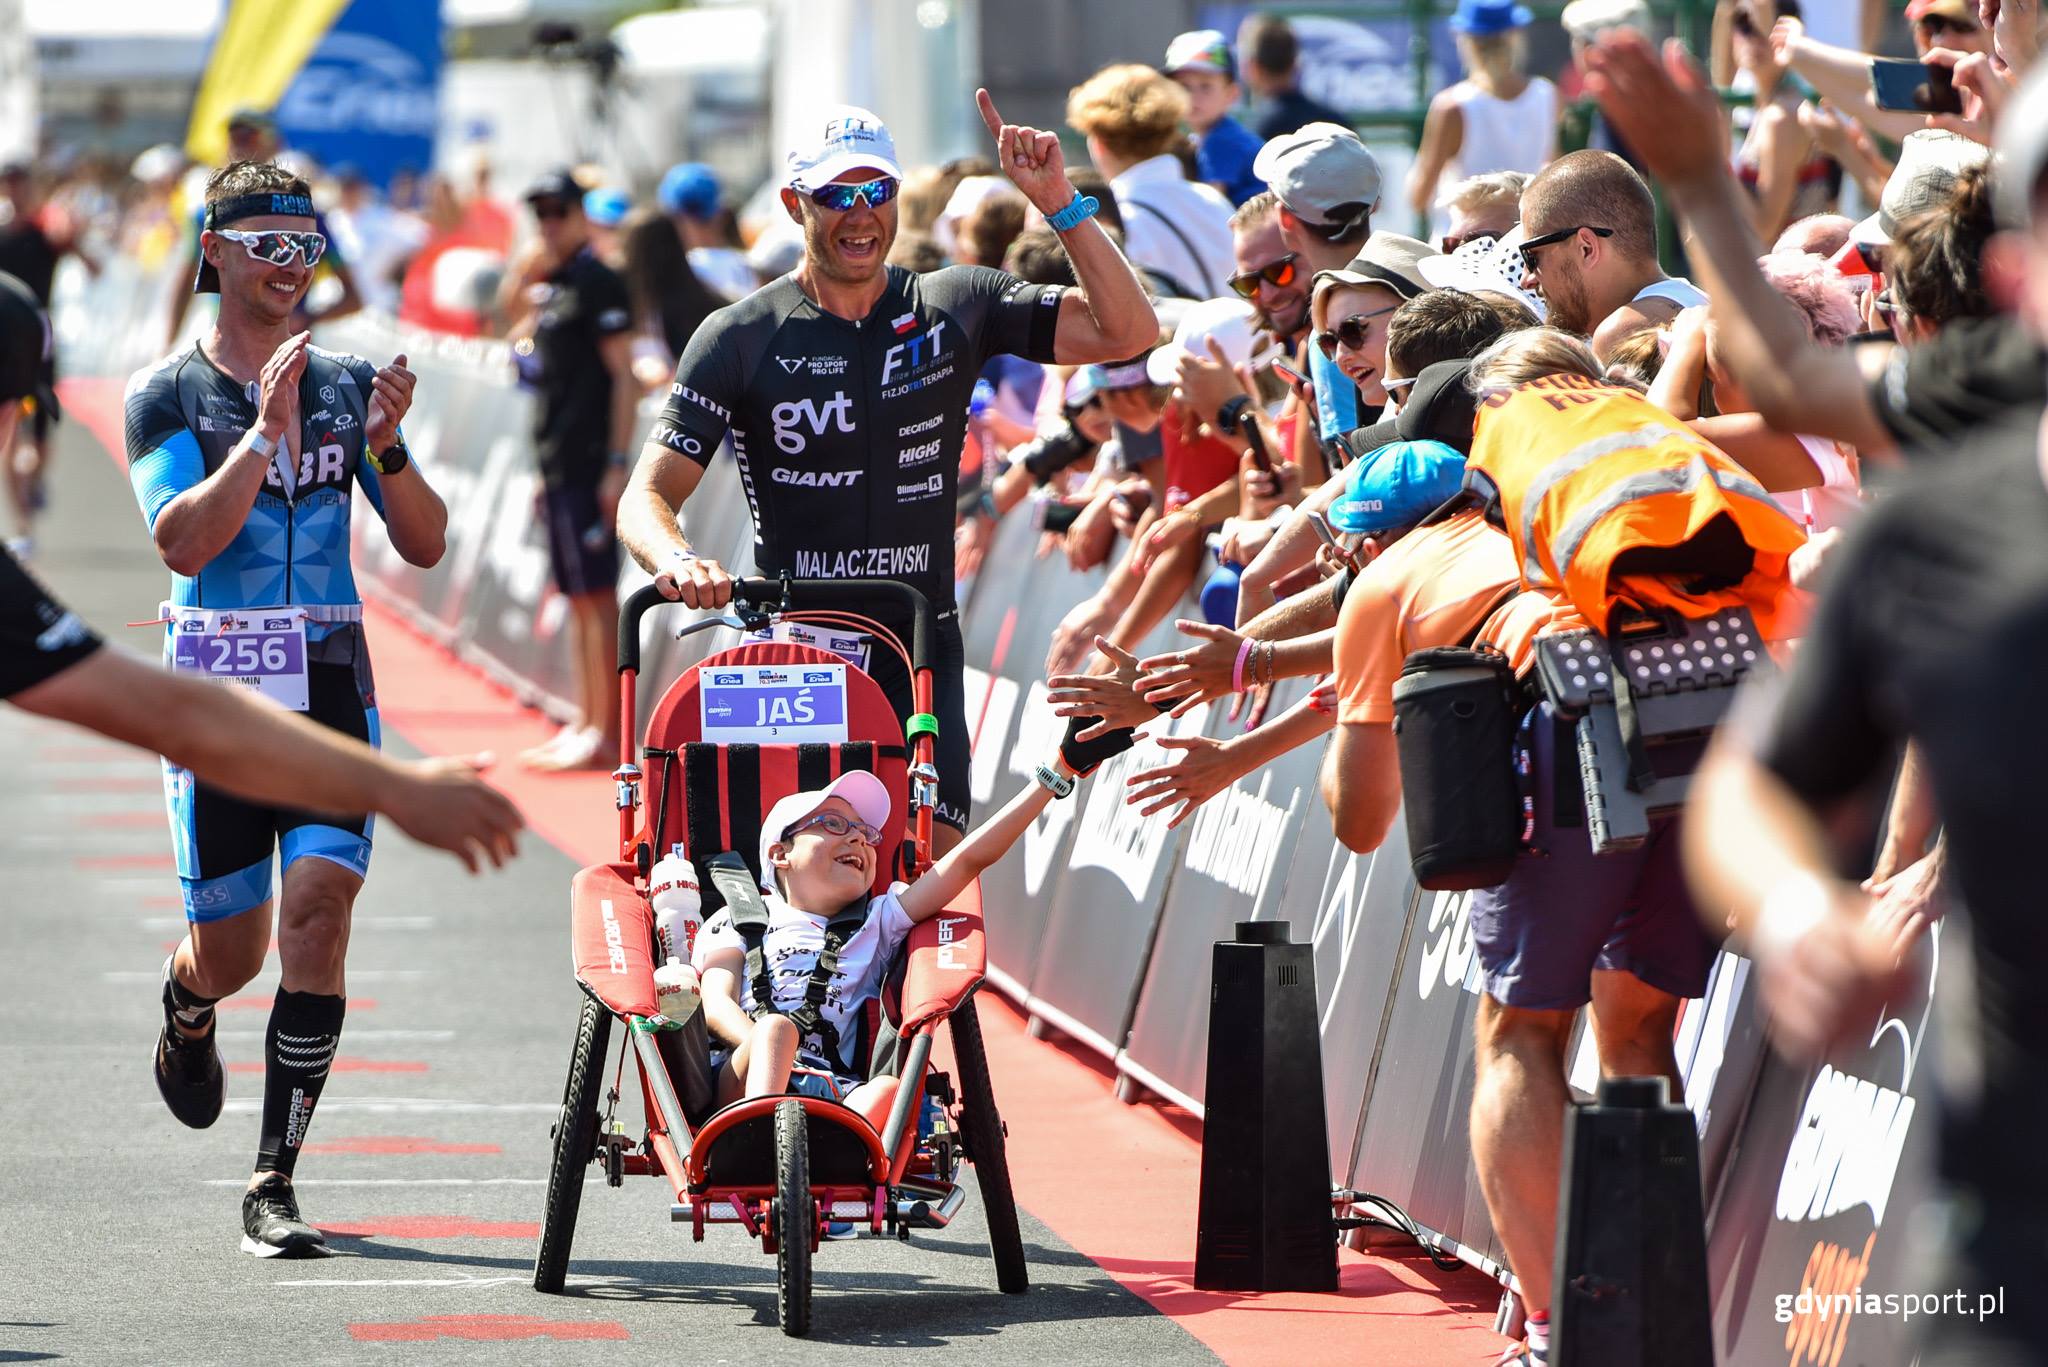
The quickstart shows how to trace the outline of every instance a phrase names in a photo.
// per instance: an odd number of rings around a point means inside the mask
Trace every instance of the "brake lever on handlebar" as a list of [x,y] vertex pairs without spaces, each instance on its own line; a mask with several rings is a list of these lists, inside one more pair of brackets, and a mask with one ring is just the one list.
[[762,630],[770,624],[768,616],[753,609],[734,604],[732,612],[726,615],[701,618],[678,629],[674,639],[681,640],[700,632],[721,626],[734,628],[744,633]]

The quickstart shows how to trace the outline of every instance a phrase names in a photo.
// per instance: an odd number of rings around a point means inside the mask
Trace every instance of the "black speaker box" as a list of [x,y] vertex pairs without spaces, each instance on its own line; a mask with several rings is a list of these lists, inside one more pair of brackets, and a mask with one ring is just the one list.
[[1337,1286],[1337,1254],[1324,1109],[1317,1003],[1311,947],[1290,943],[1285,922],[1239,922],[1235,939],[1214,945],[1195,1284],[1201,1290],[1334,1291]]

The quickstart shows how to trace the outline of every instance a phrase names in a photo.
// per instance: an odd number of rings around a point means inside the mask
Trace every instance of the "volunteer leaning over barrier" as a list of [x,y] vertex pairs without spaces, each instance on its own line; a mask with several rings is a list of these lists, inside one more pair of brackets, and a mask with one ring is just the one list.
[[[955,487],[971,388],[987,357],[1006,352],[1044,363],[1076,364],[1130,357],[1156,340],[1156,320],[1135,273],[1092,217],[1099,206],[1069,184],[1056,135],[1003,123],[986,91],[976,96],[1005,172],[1060,233],[1080,287],[1033,286],[995,269],[955,267],[920,275],[883,264],[895,236],[900,173],[889,132],[871,112],[844,106],[828,111],[814,139],[790,155],[783,205],[805,233],[805,260],[796,271],[705,320],[678,364],[672,395],[644,448],[620,511],[620,538],[666,594],[698,608],[723,606],[732,592],[727,568],[692,551],[676,516],[728,433],[754,521],[756,565],[765,576],[898,578],[924,591],[941,617],[935,683],[942,854],[967,826],[969,770],[961,639],[952,596]],[[908,675],[890,650],[871,650],[867,665],[906,721],[913,715]],[[878,605],[868,615],[897,628],[894,610]]]
[[[400,429],[415,383],[402,358],[381,370],[360,359],[321,351],[291,330],[293,313],[324,250],[307,183],[271,163],[236,162],[209,178],[196,291],[220,293],[220,311],[208,336],[131,379],[124,408],[131,481],[159,552],[173,572],[167,651],[174,665],[251,689],[373,747],[379,738],[375,696],[350,560],[349,520],[356,487],[382,515],[393,545],[409,563],[430,568],[445,551],[446,508],[410,460]],[[243,1203],[244,1250],[260,1256],[310,1256],[325,1251],[322,1235],[300,1218],[290,1178],[337,1044],[344,1013],[344,964],[352,907],[368,868],[372,829],[369,815],[331,816],[236,798],[167,763],[166,788],[190,933],[166,963],[155,1073],[166,1103],[181,1123],[204,1129],[220,1115],[225,1087],[214,1039],[214,1004],[260,972],[272,936],[272,862],[281,849],[284,866],[276,935],[283,974],[267,1033],[262,1121],[254,1176]]]
[[[1470,380],[1480,407],[1464,488],[1503,536],[1460,512],[1395,548],[1354,585],[1340,617],[1336,657],[1341,711],[1324,778],[1340,833],[1353,846],[1376,844],[1404,789],[1411,846],[1426,886],[1470,886],[1506,871],[1505,882],[1473,892],[1469,920],[1485,979],[1478,1019],[1471,1145],[1488,1209],[1530,1314],[1529,1337],[1512,1362],[1545,1364],[1569,1038],[1579,1009],[1590,1002],[1601,1067],[1610,1076],[1662,1076],[1681,1089],[1671,1038],[1680,1002],[1704,990],[1715,949],[1683,888],[1677,816],[1655,817],[1640,847],[1596,856],[1571,780],[1579,768],[1571,731],[1547,698],[1530,710],[1507,674],[1527,671],[1534,637],[1589,623],[1604,632],[1629,609],[1661,609],[1691,620],[1744,607],[1769,636],[1785,624],[1788,555],[1804,540],[1798,528],[1740,466],[1633,391],[1612,386],[1585,340],[1547,327],[1509,332],[1475,359]],[[1519,735],[1496,770],[1498,794],[1481,782],[1492,756],[1411,753],[1411,737],[1427,728],[1403,722],[1397,771],[1392,727],[1409,630],[1439,614],[1473,623],[1502,584],[1522,590],[1475,634],[1502,651],[1499,736]],[[1506,818],[1477,875],[1461,883],[1422,867],[1424,854],[1468,833],[1470,813],[1493,795]],[[1468,519],[1464,549],[1445,535]],[[1475,675],[1485,660],[1443,661]]]

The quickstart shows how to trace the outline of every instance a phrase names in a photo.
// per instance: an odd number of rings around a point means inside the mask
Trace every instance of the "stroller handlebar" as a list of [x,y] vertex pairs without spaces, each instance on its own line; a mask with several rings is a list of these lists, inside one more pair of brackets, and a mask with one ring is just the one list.
[[[875,579],[814,579],[808,580],[749,578],[733,580],[733,601],[771,613],[819,609],[848,609],[870,614],[883,603],[906,610],[912,621],[910,650],[914,670],[930,668],[929,639],[934,620],[931,604],[922,592],[903,581]],[[640,622],[645,613],[654,607],[677,605],[651,583],[634,592],[622,606],[619,620],[618,671],[638,673],[640,665]]]

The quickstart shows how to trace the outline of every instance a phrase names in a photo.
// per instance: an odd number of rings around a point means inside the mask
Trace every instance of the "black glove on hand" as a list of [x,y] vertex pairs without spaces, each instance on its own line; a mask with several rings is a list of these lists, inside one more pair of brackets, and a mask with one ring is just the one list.
[[1132,748],[1135,743],[1134,728],[1128,727],[1114,730],[1087,742],[1076,740],[1078,733],[1097,724],[1101,717],[1074,717],[1069,719],[1068,727],[1059,747],[1060,758],[1076,775],[1087,776],[1107,760]]

